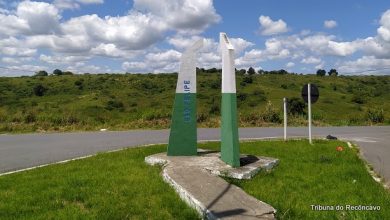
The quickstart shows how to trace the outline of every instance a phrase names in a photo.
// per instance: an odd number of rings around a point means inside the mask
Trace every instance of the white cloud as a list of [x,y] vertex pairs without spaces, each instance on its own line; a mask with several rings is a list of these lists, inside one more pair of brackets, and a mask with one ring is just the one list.
[[90,59],[90,57],[82,56],[65,56],[61,55],[53,56],[42,54],[39,57],[40,60],[49,64],[58,65],[69,64],[73,64]]
[[321,63],[321,59],[320,58],[316,58],[311,56],[310,57],[304,58],[301,60],[301,63],[308,64],[316,64]]
[[360,47],[360,46],[359,42],[339,42],[329,41],[328,45],[328,49],[329,49],[328,53],[332,55],[343,56],[347,56],[352,54],[356,52]]
[[295,66],[295,63],[293,62],[288,62],[286,65],[287,68],[291,68]]
[[30,75],[28,76],[34,75],[36,71],[48,69],[47,68],[46,66],[34,65],[29,64],[26,64],[22,65],[13,65],[7,66],[7,68],[1,70],[0,76],[13,76]]
[[390,43],[390,10],[387,10],[382,16],[380,20],[380,22],[381,26],[379,27],[377,31],[379,36],[380,37],[385,41],[388,43]]
[[175,35],[177,36],[169,37],[166,41],[177,49],[183,50],[190,47],[192,44],[201,39],[201,37],[199,36],[195,36],[187,37],[189,36]]
[[140,12],[131,11],[128,15],[121,17],[113,17],[107,16],[103,19],[96,15],[87,15],[75,18],[72,19],[62,25],[63,32],[73,36],[84,36],[95,42],[106,43],[113,43],[119,48],[134,50],[143,49],[162,39],[164,34],[167,29],[166,25],[152,15],[139,13]]
[[251,42],[245,40],[241,38],[231,38],[229,39],[233,46],[235,50],[235,54],[238,55],[240,54],[248,48],[254,46],[255,44]]
[[103,4],[104,2],[104,0],[54,0],[53,3],[57,8],[62,9],[76,9],[80,8],[80,4]]
[[287,24],[281,19],[274,21],[268,16],[261,15],[259,18],[259,22],[261,27],[261,34],[264,35],[273,35],[287,32],[288,31]]
[[166,51],[160,52],[151,52],[146,54],[143,61],[127,61],[122,63],[122,69],[129,72],[142,72],[146,71],[151,72],[170,72],[177,71],[179,66],[179,62],[181,57],[181,53],[175,50],[170,49]]
[[177,30],[182,33],[198,33],[202,31],[211,25],[216,23],[220,21],[221,17],[217,14],[213,4],[213,0],[174,0],[166,1],[144,0],[134,0],[134,8],[141,11],[149,12],[158,17],[163,21],[170,27]]
[[22,44],[22,42],[17,39],[13,37],[9,37],[11,38],[1,39],[0,40],[0,54],[8,56],[9,56],[30,57],[35,55],[37,53],[37,49],[31,48]]
[[337,23],[335,20],[325,20],[324,23],[324,27],[328,29],[331,29],[337,27],[338,24]]
[[365,75],[377,74],[381,75],[384,74],[390,74],[390,59],[380,59],[376,58],[373,56],[365,56],[353,61],[347,61],[342,63],[337,67],[340,73],[349,74],[367,74]]

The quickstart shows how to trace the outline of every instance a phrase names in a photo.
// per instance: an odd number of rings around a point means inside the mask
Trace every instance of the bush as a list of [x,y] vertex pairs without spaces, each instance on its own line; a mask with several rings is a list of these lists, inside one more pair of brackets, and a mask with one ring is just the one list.
[[197,122],[199,123],[207,121],[207,120],[209,117],[210,116],[206,113],[201,112],[201,114],[200,112],[197,116]]
[[56,68],[53,72],[54,75],[63,75],[63,72],[61,70],[57,69]]
[[287,101],[287,110],[288,114],[293,115],[301,115],[305,114],[305,104],[300,98],[294,97],[293,98],[289,98]]
[[37,96],[44,96],[44,94],[47,90],[48,89],[40,84],[38,85],[36,85],[33,89],[34,94]]
[[362,104],[366,103],[366,99],[365,96],[356,94],[352,97],[351,101],[358,104]]
[[35,76],[48,76],[48,73],[46,71],[42,70],[37,72],[36,71]]
[[161,119],[166,119],[171,117],[171,114],[163,111],[161,110],[150,110],[152,111],[147,111],[142,114],[142,119],[149,121]]
[[31,123],[36,122],[36,114],[33,112],[29,112],[25,115],[24,120],[24,122],[27,123]]
[[111,111],[112,110],[117,109],[119,110],[123,110],[124,106],[124,105],[121,101],[113,100],[109,100],[106,105],[106,109]]
[[261,117],[264,120],[262,121],[276,123],[281,123],[282,120],[279,113],[273,106],[271,102],[269,101],[264,112],[262,112]]
[[210,114],[211,114],[215,115],[220,113],[220,109],[219,105],[218,105],[214,103],[211,107],[209,113]]
[[221,89],[221,83],[218,81],[212,81],[210,86],[211,86],[212,89]]
[[254,83],[253,82],[253,78],[250,76],[246,76],[243,78],[243,82],[244,82],[248,84]]
[[366,117],[369,122],[374,123],[383,123],[385,119],[384,114],[384,113],[383,109],[379,110],[375,109],[369,109],[366,114]]
[[247,94],[245,93],[238,93],[237,96],[238,100],[241,101],[245,101],[247,97]]
[[286,84],[282,84],[280,87],[284,89],[288,89],[288,86]]

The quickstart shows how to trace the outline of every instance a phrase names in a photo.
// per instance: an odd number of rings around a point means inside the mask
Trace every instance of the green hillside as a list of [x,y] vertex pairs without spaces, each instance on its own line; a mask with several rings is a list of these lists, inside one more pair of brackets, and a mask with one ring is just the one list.
[[[64,131],[79,130],[96,130],[104,128],[112,130],[147,128],[169,128],[170,118],[175,90],[177,74],[101,74],[99,75],[72,75],[37,77],[0,78],[0,132]],[[319,101],[313,105],[313,114],[314,124],[318,126],[335,125],[353,125],[390,124],[390,76],[327,76],[323,77],[312,75],[274,74],[252,75],[237,75],[237,89],[240,126],[280,126],[282,122],[282,97],[299,98],[302,86],[306,83],[314,83],[319,86],[320,94]],[[199,127],[219,127],[221,74],[199,72],[198,77],[198,93],[197,98]],[[302,126],[306,124],[305,113],[301,113],[290,116],[290,125],[297,126]]]

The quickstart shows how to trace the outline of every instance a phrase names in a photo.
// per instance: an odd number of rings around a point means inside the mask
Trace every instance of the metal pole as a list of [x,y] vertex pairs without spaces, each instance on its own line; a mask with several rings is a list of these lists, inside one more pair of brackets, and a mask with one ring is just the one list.
[[309,82],[308,87],[308,116],[309,132],[309,143],[312,144],[312,135],[311,126],[312,122],[311,107],[311,85]]
[[287,99],[285,98],[283,98],[284,106],[284,139],[286,142],[287,138]]

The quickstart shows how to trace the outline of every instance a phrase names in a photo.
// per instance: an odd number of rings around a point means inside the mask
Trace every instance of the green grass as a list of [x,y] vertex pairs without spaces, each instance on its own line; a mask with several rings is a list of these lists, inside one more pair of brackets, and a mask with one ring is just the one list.
[[[235,184],[251,195],[271,205],[277,209],[277,219],[390,219],[390,193],[383,188],[383,186],[374,181],[367,171],[364,163],[357,155],[357,150],[348,148],[346,143],[338,141],[322,141],[316,140],[313,146],[303,141],[291,141],[285,142],[281,141],[249,142],[241,143],[241,152],[249,154],[280,158],[280,164],[270,173],[262,172],[251,180],[243,181],[228,179],[231,183]],[[328,205],[332,206],[361,205],[374,205],[382,207],[380,211],[313,211],[310,205]],[[218,149],[219,143],[206,143],[199,147]],[[336,151],[336,146],[344,146],[344,151],[340,152]]]
[[[0,219],[198,219],[196,212],[185,205],[170,186],[162,181],[161,167],[152,167],[143,162],[145,156],[165,151],[166,145],[150,146],[152,147],[129,149],[111,153],[103,153],[93,157],[64,164],[53,165],[33,170],[0,177]],[[390,193],[372,179],[366,170],[364,162],[358,158],[357,150],[348,148],[344,142],[336,141],[316,141],[312,147],[305,141],[270,141],[241,143],[241,153],[280,158],[280,164],[270,173],[263,172],[248,181],[227,180],[243,189],[248,193],[276,208],[278,219],[390,219]],[[310,205],[377,205],[381,207],[381,211],[312,211]],[[199,144],[199,147],[219,150],[219,142]],[[336,146],[344,146],[344,151],[336,152]]]
[[198,219],[198,214],[184,203],[169,185],[165,183],[160,175],[161,167],[152,167],[144,163],[144,157],[164,150],[164,146],[154,146],[152,147],[127,150],[114,153],[100,154],[94,157],[59,165],[54,165],[30,171],[0,177],[0,219],[111,219]]
[[[73,131],[107,129],[114,130],[137,129],[151,128],[156,129],[169,127],[176,84],[177,74],[101,74],[99,75],[80,75],[37,77],[20,77],[14,78],[0,77],[0,133],[14,132]],[[282,98],[300,97],[301,87],[308,82],[318,84],[320,92],[320,99],[313,107],[313,118],[315,126],[337,125],[369,125],[373,124],[390,125],[390,76],[360,76],[318,77],[314,75],[289,75],[253,75],[251,80],[245,80],[249,76],[237,75],[237,85],[239,122],[241,127],[260,126],[280,126],[282,115]],[[201,73],[197,74],[197,87],[198,123],[200,127],[220,127],[221,73]],[[305,116],[290,117],[290,126],[302,126],[306,124]],[[384,111],[384,120],[378,122],[368,117],[368,112],[379,112]],[[37,96],[34,92],[34,88],[39,85],[46,87],[43,96]],[[267,103],[272,103],[271,108],[267,108]]]

